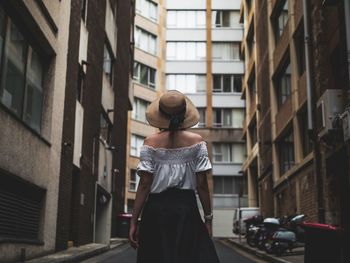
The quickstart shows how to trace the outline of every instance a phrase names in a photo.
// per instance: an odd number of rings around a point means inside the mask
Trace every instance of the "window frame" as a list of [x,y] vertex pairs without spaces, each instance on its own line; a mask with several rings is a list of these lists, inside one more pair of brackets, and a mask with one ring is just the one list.
[[[136,97],[135,96],[134,101],[133,108],[131,116],[133,120],[138,121],[145,123],[147,123],[147,118],[146,120],[145,113],[147,108],[150,104],[150,102],[146,100]],[[137,111],[139,110],[141,105],[144,106],[145,106],[145,111],[143,114]],[[139,116],[143,116],[143,118],[139,118]],[[142,105],[143,104],[145,105]]]
[[295,153],[294,142],[295,144],[294,136],[293,127],[291,127],[278,142],[279,167],[280,176],[284,174],[288,171],[295,165],[296,161],[295,157]]
[[[206,25],[206,11],[204,10],[167,10],[167,16],[166,27],[169,29],[205,29]],[[192,26],[188,26],[182,27],[184,26],[179,26],[178,21],[180,12],[186,14],[185,16],[185,20],[186,22],[182,21],[184,25],[189,25],[189,23],[187,23],[188,19],[188,14],[190,14],[190,12],[194,12],[194,16],[193,19],[194,23],[194,27]],[[169,20],[170,15],[173,15],[174,20],[174,24],[170,24],[168,18]],[[204,18],[204,23],[205,24],[201,24],[199,21],[203,22],[203,21],[200,20],[200,18]]]
[[287,74],[288,68],[291,72],[291,65],[289,60],[288,59],[281,71],[278,75],[276,80],[276,84],[277,92],[276,90],[278,108],[281,108],[291,96],[292,94],[292,80],[291,78],[292,72],[288,73]]
[[[213,93],[241,93],[242,91],[242,87],[243,75],[235,74],[213,74]],[[225,76],[230,76],[231,80],[230,81],[230,92],[224,91],[224,80]],[[240,91],[235,91],[236,78],[239,77],[241,78]],[[220,79],[220,89],[215,88],[215,79],[216,77]]]
[[[137,61],[134,61],[133,74],[133,80],[137,82],[137,83],[141,85],[149,88],[153,90],[157,89],[156,88],[156,83],[157,73],[155,69],[148,66]],[[141,67],[142,67],[146,68],[147,72],[147,84],[141,82]],[[154,75],[154,82],[152,82],[151,78],[152,74],[151,74],[153,71]],[[136,67],[136,71],[137,75],[135,75],[135,65]]]
[[[243,26],[240,22],[239,24],[239,19],[238,20],[238,24],[232,24],[231,17],[230,18],[231,13],[235,13],[238,14],[238,18],[239,18],[239,12],[238,10],[226,10],[220,9],[222,10],[217,9],[213,9],[212,11],[211,9],[212,19],[212,28],[242,28]],[[223,24],[224,16],[223,18],[224,13],[229,13],[229,17],[230,17],[228,26],[224,26]],[[219,13],[219,23],[216,23],[216,17]],[[215,14],[216,11],[216,15]]]
[[[277,44],[279,41],[284,32],[289,20],[289,0],[282,0],[285,1],[281,4],[280,5],[279,9],[275,15],[273,19],[273,27],[275,38],[275,43]],[[285,8],[285,7],[287,7],[286,11]],[[280,20],[282,17],[282,21]]]
[[[45,69],[46,65],[45,54],[38,52],[34,45],[30,41],[29,37],[24,33],[22,28],[17,25],[16,21],[6,14],[2,8],[4,23],[2,31],[4,37],[0,60],[0,104],[10,114],[22,123],[41,138],[43,121],[44,107],[44,100],[46,91],[44,83],[46,77],[46,73]],[[16,86],[12,86],[12,90],[7,86],[9,65],[14,64],[13,60],[18,58],[11,57],[10,43],[9,43],[11,36],[15,31],[17,37],[21,37],[24,44],[22,54],[23,69],[20,73],[23,82],[19,84],[20,90],[15,91]],[[5,90],[10,95],[11,102],[6,102],[6,95]],[[19,108],[15,108],[12,104],[17,99]],[[16,93],[14,97],[10,90]],[[36,67],[34,61],[38,64],[39,68]],[[32,68],[31,69],[30,65],[35,67]],[[35,70],[39,69],[39,73]],[[39,79],[35,79],[39,76]],[[20,96],[19,101],[18,96]],[[11,103],[11,105],[6,104]]]
[[[166,44],[166,60],[171,61],[205,61],[207,57],[206,50],[207,46],[205,41],[167,41]],[[172,55],[169,55],[169,50],[170,50],[173,49]],[[189,49],[194,43],[194,50]],[[191,58],[193,57],[186,55],[189,53],[195,57]],[[169,46],[174,44],[174,47]],[[177,57],[181,55],[183,57]],[[181,49],[181,46],[183,50],[179,50]],[[203,50],[205,52],[202,54]]]
[[[143,136],[132,133],[131,135],[130,150],[130,156],[139,158],[140,156],[140,150],[143,144],[145,137]],[[137,144],[141,141],[141,146]],[[135,140],[136,145],[133,145],[133,143]],[[136,150],[136,154],[135,152]]]
[[[157,56],[157,36],[151,33],[140,27],[136,26],[135,27],[135,47],[141,50],[154,56]],[[142,38],[146,38],[147,39],[146,44],[142,39]],[[142,44],[147,46],[146,47],[145,49],[142,45]],[[154,44],[154,48],[152,44],[152,42]],[[152,49],[153,47],[154,49],[154,50]]]

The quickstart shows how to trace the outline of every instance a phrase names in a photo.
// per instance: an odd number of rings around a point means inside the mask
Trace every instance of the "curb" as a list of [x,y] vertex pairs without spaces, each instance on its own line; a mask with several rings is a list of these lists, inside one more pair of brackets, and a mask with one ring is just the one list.
[[31,263],[72,263],[79,262],[104,253],[124,245],[127,241],[121,240],[118,242],[112,242],[114,243],[109,245],[101,244],[97,244],[93,243],[85,245],[79,247],[75,247],[56,253],[51,254],[46,256],[26,261],[24,262]]
[[232,239],[227,239],[228,242],[232,245],[239,249],[243,250],[250,253],[250,254],[254,255],[259,258],[267,261],[273,263],[290,263],[290,261],[286,261],[286,260],[275,257],[271,255],[269,255],[263,252],[250,247],[244,245]]

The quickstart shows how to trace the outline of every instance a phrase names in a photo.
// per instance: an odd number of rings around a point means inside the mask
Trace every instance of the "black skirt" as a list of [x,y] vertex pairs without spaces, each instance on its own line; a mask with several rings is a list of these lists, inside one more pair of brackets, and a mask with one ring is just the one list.
[[198,208],[194,190],[181,190],[172,188],[160,193],[150,194],[143,210],[139,231],[139,247],[137,253],[137,263],[218,263],[219,261],[213,243],[201,218]]

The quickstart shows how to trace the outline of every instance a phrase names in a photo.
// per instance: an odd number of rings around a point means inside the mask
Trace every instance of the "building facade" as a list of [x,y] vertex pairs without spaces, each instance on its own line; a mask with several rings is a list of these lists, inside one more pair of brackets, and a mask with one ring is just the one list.
[[78,246],[92,242],[109,244],[112,226],[112,210],[118,210],[123,196],[119,173],[125,169],[125,165],[126,147],[127,116],[132,104],[130,86],[133,51],[131,47],[131,37],[133,33],[134,6],[132,1],[105,0],[101,1],[82,0],[60,1],[16,1],[1,1],[0,8],[0,116],[1,120],[0,185],[0,246],[1,262],[16,262],[46,254],[72,246]]
[[264,216],[279,216],[305,213],[310,221],[339,225],[349,231],[349,209],[347,200],[349,199],[349,146],[347,126],[348,121],[349,91],[348,38],[350,10],[347,1],[304,1],[300,0],[270,1],[253,1],[243,0],[241,8],[241,18],[245,25],[245,35],[242,47],[245,57],[246,69],[243,96],[246,100],[247,115],[244,133],[247,138],[248,157],[243,166],[243,170],[248,179],[249,206],[260,206]]
[[165,47],[165,30],[164,26],[166,13],[163,0],[138,0],[135,7],[134,48],[133,81],[133,92],[134,96],[133,109],[129,114],[128,131],[128,151],[125,187],[125,196],[124,211],[128,213],[132,211],[139,179],[136,174],[136,170],[139,160],[140,149],[143,144],[143,140],[148,136],[156,132],[156,129],[148,125],[145,116],[145,112],[148,105],[159,96],[164,89]]
[[[184,93],[192,100],[199,110],[201,118],[199,124],[193,130],[201,135],[207,141],[209,153],[213,164],[213,169],[209,179],[212,198],[214,218],[213,225],[213,236],[232,236],[232,224],[233,210],[240,205],[245,206],[246,200],[243,177],[240,172],[242,164],[245,158],[245,144],[242,138],[242,125],[244,117],[244,103],[241,99],[242,78],[244,71],[243,62],[240,58],[240,44],[242,37],[243,27],[239,20],[240,1],[179,1],[167,0],[166,58],[166,90],[176,89]],[[237,198],[242,191],[242,198]]]
[[1,261],[21,261],[21,253],[28,258],[55,251],[56,221],[58,206],[58,191],[60,172],[60,162],[62,138],[63,114],[67,73],[67,53],[69,49],[68,40],[71,9],[71,1],[2,1],[0,5],[0,63],[1,72],[0,105],[0,172],[0,226],[0,249]]

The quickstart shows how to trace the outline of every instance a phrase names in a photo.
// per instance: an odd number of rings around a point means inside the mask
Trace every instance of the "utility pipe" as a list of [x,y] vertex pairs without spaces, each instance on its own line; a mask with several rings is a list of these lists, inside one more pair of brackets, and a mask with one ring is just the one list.
[[[306,77],[307,91],[307,108],[308,126],[308,130],[311,131],[314,129],[313,112],[312,114],[313,107],[312,86],[311,75],[310,54],[310,46],[309,25],[309,18],[307,0],[303,0],[303,8],[304,34],[305,56]],[[347,2],[349,0],[343,0]]]

